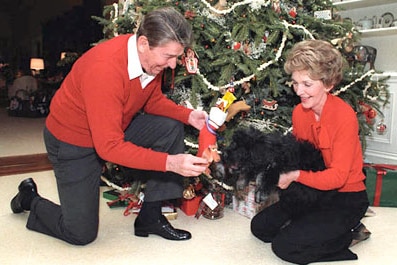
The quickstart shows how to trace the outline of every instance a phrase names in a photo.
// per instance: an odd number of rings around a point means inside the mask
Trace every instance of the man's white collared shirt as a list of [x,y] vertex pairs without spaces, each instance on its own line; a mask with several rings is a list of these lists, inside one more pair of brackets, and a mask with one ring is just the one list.
[[136,35],[134,35],[129,38],[128,43],[128,72],[130,80],[139,77],[140,79],[141,85],[143,90],[155,77],[156,76],[149,75],[143,71],[142,67],[140,63],[137,48],[136,39]]

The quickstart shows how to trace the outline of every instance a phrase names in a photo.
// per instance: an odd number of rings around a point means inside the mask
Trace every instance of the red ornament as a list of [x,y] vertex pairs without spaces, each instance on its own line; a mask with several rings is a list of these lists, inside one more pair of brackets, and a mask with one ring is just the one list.
[[375,110],[372,108],[369,110],[368,111],[367,116],[370,120],[371,119],[375,118],[377,114]]
[[278,106],[278,104],[276,100],[269,100],[263,99],[262,102],[262,108],[265,109],[274,111],[277,110]]
[[185,18],[192,20],[195,16],[195,13],[192,11],[189,10],[185,12]]
[[241,43],[240,42],[236,42],[233,47],[234,50],[239,50],[241,47]]
[[383,135],[386,131],[387,127],[385,123],[381,122],[377,124],[376,129],[376,130],[379,135]]
[[364,115],[368,124],[373,124],[373,120],[377,115],[377,113],[375,109],[374,109],[369,105],[363,102],[359,102],[359,104],[361,108],[362,112]]
[[292,7],[289,12],[289,15],[294,18],[296,18],[297,14],[296,8],[294,7]]

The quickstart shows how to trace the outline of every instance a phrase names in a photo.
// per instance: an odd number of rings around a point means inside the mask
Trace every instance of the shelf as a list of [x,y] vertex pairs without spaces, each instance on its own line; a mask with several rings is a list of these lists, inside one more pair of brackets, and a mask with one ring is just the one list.
[[338,6],[344,9],[351,9],[368,7],[396,3],[396,0],[344,0],[346,1],[340,0],[334,0],[333,3],[336,6]]
[[376,73],[372,76],[375,77],[390,77],[390,79],[391,79],[395,80],[397,77],[397,72],[393,71],[387,71],[380,73]]
[[361,33],[361,37],[370,37],[385,36],[389,36],[397,34],[397,27],[390,27],[386,28],[373,29],[363,30],[358,31]]

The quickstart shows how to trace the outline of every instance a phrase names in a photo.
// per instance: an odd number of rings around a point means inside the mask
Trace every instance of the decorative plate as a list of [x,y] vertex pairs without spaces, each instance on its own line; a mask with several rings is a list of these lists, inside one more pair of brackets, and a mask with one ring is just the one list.
[[392,25],[394,18],[393,14],[389,12],[387,12],[382,15],[383,21],[383,27],[390,27]]

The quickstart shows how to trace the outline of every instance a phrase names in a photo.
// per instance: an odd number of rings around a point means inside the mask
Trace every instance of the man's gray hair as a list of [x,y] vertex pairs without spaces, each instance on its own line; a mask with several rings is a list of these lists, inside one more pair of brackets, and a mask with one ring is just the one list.
[[179,42],[184,48],[192,46],[192,30],[191,26],[181,13],[170,7],[164,7],[152,11],[145,15],[142,20],[136,33],[138,37],[141,36],[146,36],[148,40],[151,47],[157,47],[165,44],[171,41]]

